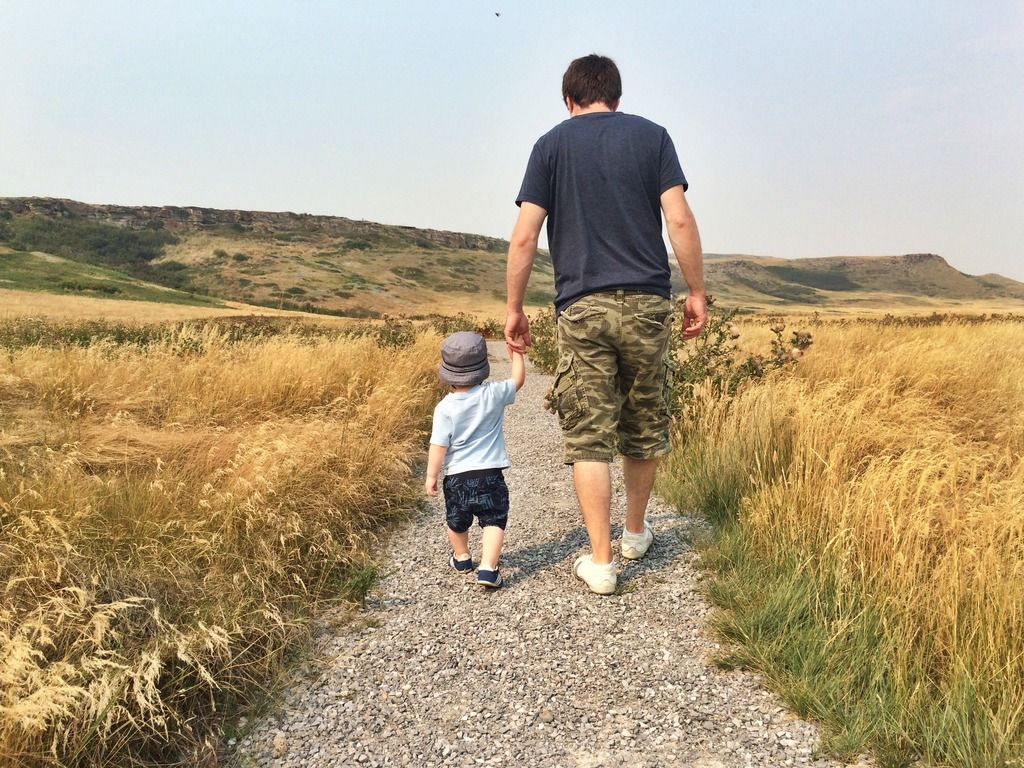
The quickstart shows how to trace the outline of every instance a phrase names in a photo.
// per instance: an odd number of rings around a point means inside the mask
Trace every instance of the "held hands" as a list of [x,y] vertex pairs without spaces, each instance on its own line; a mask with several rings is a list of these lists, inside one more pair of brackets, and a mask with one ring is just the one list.
[[510,310],[507,315],[505,330],[505,340],[510,356],[514,352],[525,353],[526,349],[532,344],[529,328],[529,322],[523,310],[514,311]]
[[514,339],[512,344],[506,343],[509,359],[514,361],[517,355],[521,356],[525,355],[525,350],[528,345],[524,341],[523,336],[516,336]]
[[698,337],[702,332],[707,320],[707,306],[705,297],[701,294],[689,294],[686,299],[684,306],[684,324],[682,330],[682,337],[684,341]]

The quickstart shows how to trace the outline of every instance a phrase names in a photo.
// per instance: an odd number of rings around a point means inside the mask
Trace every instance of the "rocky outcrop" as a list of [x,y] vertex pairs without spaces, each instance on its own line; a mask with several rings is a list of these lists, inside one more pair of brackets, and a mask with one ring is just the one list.
[[7,212],[14,216],[41,216],[51,218],[77,217],[132,229],[156,228],[176,232],[227,229],[268,234],[287,232],[323,233],[328,235],[355,237],[398,233],[406,240],[449,248],[499,251],[508,246],[505,241],[485,236],[403,226],[395,227],[368,221],[321,215],[208,208],[189,206],[142,206],[94,205],[66,199],[31,197],[0,198],[0,214]]

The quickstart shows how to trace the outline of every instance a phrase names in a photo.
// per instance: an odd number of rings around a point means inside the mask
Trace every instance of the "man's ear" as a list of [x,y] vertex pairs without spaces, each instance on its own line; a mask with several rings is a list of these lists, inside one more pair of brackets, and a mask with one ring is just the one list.
[[567,110],[571,113],[573,109],[574,104],[572,100],[569,96],[565,96],[563,100]]
[[617,99],[610,105],[611,110],[613,111],[617,111],[620,101],[621,100]]

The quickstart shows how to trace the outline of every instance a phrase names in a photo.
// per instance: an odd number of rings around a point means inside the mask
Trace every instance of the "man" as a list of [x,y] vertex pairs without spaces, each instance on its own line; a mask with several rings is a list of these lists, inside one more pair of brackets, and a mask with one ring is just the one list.
[[620,551],[629,560],[644,557],[654,538],[645,516],[659,458],[669,453],[668,352],[671,330],[670,271],[662,234],[662,213],[672,247],[689,289],[684,308],[684,339],[700,335],[707,317],[700,238],[685,196],[687,184],[667,131],[646,119],[617,112],[622,82],[614,61],[594,54],[572,61],[563,78],[563,99],[570,117],[536,141],[517,201],[519,215],[510,240],[507,270],[507,319],[504,336],[510,349],[520,351],[530,344],[529,325],[523,309],[523,299],[545,218],[555,277],[559,363],[552,388],[565,442],[565,462],[572,465],[577,497],[591,544],[592,554],[577,559],[572,570],[596,594],[615,592],[617,576],[610,535],[611,464],[617,451],[622,454],[626,496],[626,516]]

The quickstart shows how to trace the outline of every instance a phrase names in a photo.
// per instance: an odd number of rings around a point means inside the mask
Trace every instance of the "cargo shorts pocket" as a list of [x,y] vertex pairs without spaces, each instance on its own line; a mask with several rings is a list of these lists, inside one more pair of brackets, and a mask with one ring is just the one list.
[[637,313],[635,316],[640,326],[651,331],[659,331],[671,328],[674,317],[671,310],[666,309],[662,311],[646,312]]
[[571,305],[563,310],[559,316],[559,318],[574,324],[590,319],[598,317],[603,317],[608,313],[605,307],[588,304],[584,301],[582,301]]
[[579,374],[575,358],[571,353],[563,356],[558,365],[552,386],[551,400],[562,430],[572,429],[582,418],[588,409],[588,399]]
[[676,363],[670,356],[666,356],[664,361],[663,404],[664,410],[667,415],[672,416],[675,410],[675,393]]
[[568,307],[560,314],[557,323],[558,335],[570,346],[583,342],[598,336],[607,325],[607,308],[579,303]]

